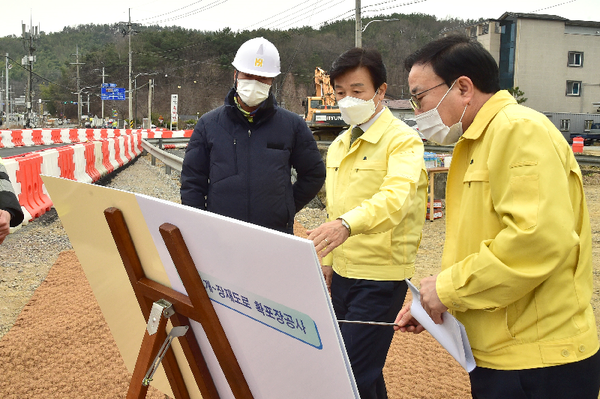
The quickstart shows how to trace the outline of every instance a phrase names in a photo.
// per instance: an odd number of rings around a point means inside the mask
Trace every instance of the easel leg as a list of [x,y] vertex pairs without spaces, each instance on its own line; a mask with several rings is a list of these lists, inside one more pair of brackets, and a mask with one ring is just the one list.
[[221,324],[195,265],[179,229],[175,226],[165,222],[159,229],[176,268],[188,294],[189,298],[199,315],[199,319],[227,380],[235,397],[239,399],[252,399],[253,396]]
[[132,379],[130,383],[127,399],[142,399],[146,397],[148,385],[144,386],[143,381],[146,373],[152,364],[161,346],[165,340],[167,335],[166,333],[167,319],[161,316],[157,332],[151,336],[146,329],[136,364],[133,373]]

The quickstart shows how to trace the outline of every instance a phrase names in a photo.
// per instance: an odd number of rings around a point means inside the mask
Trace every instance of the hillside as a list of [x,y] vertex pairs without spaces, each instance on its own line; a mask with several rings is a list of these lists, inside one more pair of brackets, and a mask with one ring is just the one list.
[[[317,30],[308,27],[288,30],[259,30],[236,32],[227,29],[216,32],[133,25],[131,39],[132,63],[132,77],[135,77],[137,120],[147,116],[148,79],[153,79],[156,85],[152,104],[154,122],[161,115],[168,120],[171,94],[179,93],[179,115],[200,115],[221,104],[225,95],[233,82],[233,70],[231,63],[239,46],[252,37],[262,36],[273,42],[280,51],[283,73],[275,80],[274,87],[279,102],[294,112],[303,113],[301,102],[305,95],[314,95],[313,72],[316,65],[328,70],[334,59],[342,52],[354,46],[354,20],[345,20],[326,25]],[[80,71],[80,88],[84,88],[83,102],[89,93],[89,114],[101,115],[100,87],[104,68],[106,83],[115,83],[117,87],[128,88],[128,58],[129,38],[126,25],[81,25],[50,34],[42,32],[34,44],[36,61],[33,70],[34,105],[43,98],[45,109],[55,116],[77,118],[77,93],[76,51],[79,55]],[[391,14],[372,19],[399,19],[391,22],[371,24],[363,35],[363,46],[376,48],[382,53],[388,69],[388,94],[393,98],[407,98],[406,73],[401,64],[409,53],[438,36],[445,29],[475,22],[458,20],[439,20],[433,16],[421,14]],[[12,67],[9,74],[12,97],[24,96],[28,73],[19,61],[27,52],[21,37],[9,36],[0,38],[0,52],[9,54]],[[105,116],[116,110],[120,118],[127,118],[128,101],[105,101]],[[87,102],[82,112],[87,114]],[[371,20],[364,19],[363,27]]]

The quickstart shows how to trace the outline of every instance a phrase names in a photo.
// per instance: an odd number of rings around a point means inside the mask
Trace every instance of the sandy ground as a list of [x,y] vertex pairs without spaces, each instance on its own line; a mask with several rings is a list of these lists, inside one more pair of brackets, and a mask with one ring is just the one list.
[[[21,312],[14,325],[0,341],[0,397],[12,399],[31,398],[118,398],[125,397],[130,377],[74,252],[62,251],[47,277]],[[417,335],[396,333],[384,371],[390,399],[414,398],[470,398],[468,376],[428,333]],[[444,233],[444,220],[425,223],[423,239],[417,261],[417,274],[413,280],[418,283],[420,278],[436,273],[439,267]],[[594,251],[594,305],[596,317],[600,321],[599,295],[600,279],[600,209],[597,205],[600,201],[600,184],[595,172],[586,181],[586,194],[591,215]],[[151,387],[147,398],[165,398],[165,396]],[[303,235],[302,229],[298,229],[298,235]]]

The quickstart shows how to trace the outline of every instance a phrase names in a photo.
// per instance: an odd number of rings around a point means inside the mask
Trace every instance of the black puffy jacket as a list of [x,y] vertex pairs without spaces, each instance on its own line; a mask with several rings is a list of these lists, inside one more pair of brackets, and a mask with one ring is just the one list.
[[5,167],[0,162],[0,209],[4,210],[10,213],[11,215],[10,227],[15,227],[23,221],[24,217],[21,206],[15,193]]
[[[325,178],[325,167],[315,141],[304,120],[298,115],[278,107],[272,94],[258,109],[251,124],[243,115],[234,103],[235,88],[227,94],[224,105],[202,116],[195,127],[186,151],[181,176],[181,199],[183,204],[292,234],[295,213],[315,197],[322,186]],[[291,177],[291,166],[297,171],[297,180],[292,186]]]

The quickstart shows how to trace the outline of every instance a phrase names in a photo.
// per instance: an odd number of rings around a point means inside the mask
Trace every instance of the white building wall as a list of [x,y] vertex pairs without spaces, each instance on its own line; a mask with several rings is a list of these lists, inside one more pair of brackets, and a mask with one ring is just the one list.
[[[526,105],[539,111],[583,113],[595,113],[599,108],[591,104],[595,101],[600,101],[600,75],[598,66],[600,66],[600,35],[588,35],[566,33],[564,21],[560,21],[529,19],[517,19],[517,38],[515,60],[515,84],[525,93],[524,97],[528,98]],[[583,67],[568,67],[568,55],[569,51],[582,51],[584,55]],[[567,80],[582,82],[581,96],[566,96]]]

